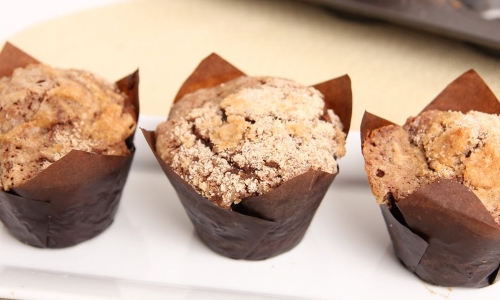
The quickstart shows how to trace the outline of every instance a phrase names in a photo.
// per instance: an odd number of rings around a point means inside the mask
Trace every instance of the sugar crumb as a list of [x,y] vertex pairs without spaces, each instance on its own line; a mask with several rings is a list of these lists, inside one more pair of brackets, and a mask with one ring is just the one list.
[[245,197],[261,195],[277,187],[286,181],[311,169],[325,171],[333,174],[337,172],[336,158],[345,155],[345,135],[342,131],[342,124],[333,111],[327,111],[331,122],[322,119],[324,103],[322,94],[316,90],[285,79],[266,77],[241,77],[211,89],[203,89],[187,95],[173,106],[168,120],[158,126],[156,132],[157,142],[156,147],[159,154],[178,174],[204,196],[222,207],[228,208]]
[[[475,193],[492,215],[496,222],[500,225],[500,203],[498,199],[500,194],[500,185],[496,179],[500,176],[500,116],[474,111],[464,114],[460,112],[446,111],[427,111],[416,117],[409,118],[403,127],[394,125],[382,127],[372,132],[363,144],[363,154],[365,158],[365,166],[372,189],[378,203],[383,203],[389,201],[387,195],[392,195],[396,201],[404,198],[420,187],[442,179],[455,179]],[[377,176],[377,170],[384,170],[384,176]]]

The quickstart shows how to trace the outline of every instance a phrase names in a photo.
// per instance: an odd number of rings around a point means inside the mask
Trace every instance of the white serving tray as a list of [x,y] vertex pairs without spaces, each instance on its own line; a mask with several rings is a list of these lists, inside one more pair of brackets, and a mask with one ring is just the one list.
[[[135,138],[137,152],[115,221],[110,228],[98,237],[73,247],[57,250],[36,248],[22,244],[9,235],[4,227],[0,224],[0,298],[29,299],[191,299],[398,299],[498,299],[500,284],[480,289],[468,289],[437,287],[423,282],[403,267],[395,257],[381,214],[369,189],[360,152],[359,132],[349,133],[346,156],[340,160],[340,173],[326,195],[302,242],[294,249],[277,257],[262,261],[241,261],[223,257],[209,250],[198,238],[173,189],[157,163],[139,130]],[[140,115],[139,125],[152,131],[163,118]]]

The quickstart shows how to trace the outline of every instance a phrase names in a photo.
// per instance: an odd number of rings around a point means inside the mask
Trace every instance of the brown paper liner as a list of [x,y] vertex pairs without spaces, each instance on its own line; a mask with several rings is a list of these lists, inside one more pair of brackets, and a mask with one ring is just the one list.
[[[159,163],[173,186],[185,210],[192,222],[198,235],[205,244],[214,251],[224,256],[237,259],[256,260],[266,259],[278,255],[295,247],[302,239],[314,215],[324,196],[336,175],[320,171],[311,170],[284,183],[279,187],[264,195],[244,199],[231,210],[224,209],[214,204],[202,196],[171,169],[158,155],[155,148],[156,143],[154,131],[149,131],[142,129],[143,133]],[[201,88],[206,88],[215,86],[246,74],[237,69],[217,55],[213,54],[204,59],[180,89],[175,99],[176,102],[186,94]],[[350,124],[352,108],[352,97],[349,77],[347,75],[314,86],[325,95],[326,109],[333,109],[340,118],[344,127],[344,131],[348,133]]]
[[[115,156],[101,155],[74,150],[25,183],[6,192],[0,191],[0,219],[11,234],[20,241],[33,246],[45,248],[61,248],[75,245],[96,236],[108,228],[113,221],[116,212],[123,188],[126,182],[135,151],[133,143],[133,134],[125,141],[132,153],[125,156]],[[6,43],[0,55],[0,77],[10,76],[15,68],[24,67],[29,64],[39,62],[11,44]],[[139,111],[138,84],[139,80],[138,70],[132,74],[118,81],[117,85],[121,91],[127,95],[129,100],[124,109],[133,113],[137,122]]]
[[[495,283],[500,265],[500,228],[482,203],[472,191],[456,181],[447,179],[438,181],[420,188],[407,197],[396,202],[389,208],[385,203],[380,206],[396,255],[405,266],[426,282],[436,285],[462,287],[482,287]],[[464,113],[473,110],[493,114],[500,114],[500,104],[495,96],[475,71],[470,70],[459,77],[445,88],[423,111],[434,109],[460,111]],[[361,126],[361,134],[362,142],[376,129],[393,123],[365,111]]]

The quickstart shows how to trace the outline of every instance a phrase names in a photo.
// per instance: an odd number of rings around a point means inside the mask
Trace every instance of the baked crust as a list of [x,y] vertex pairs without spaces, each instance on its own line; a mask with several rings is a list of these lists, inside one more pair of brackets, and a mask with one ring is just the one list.
[[372,131],[363,143],[363,155],[365,159],[365,167],[372,190],[379,204],[384,203],[390,204],[391,198],[398,201],[409,195],[419,188],[441,179],[453,179],[458,181],[475,193],[485,206],[497,223],[500,224],[500,184],[497,179],[500,175],[500,116],[473,111],[464,114],[459,112],[430,110],[408,119],[404,126],[390,125]]
[[120,92],[116,86],[88,72],[80,70],[61,70],[41,64],[34,64],[14,71],[11,77],[0,78],[0,136],[1,161],[0,172],[1,189],[6,191],[25,182],[74,149],[105,155],[126,155],[130,152],[124,141],[135,131],[136,123],[133,115],[124,111],[126,96]]
[[285,181],[313,169],[335,174],[337,170],[336,158],[345,155],[345,137],[340,120],[330,109],[327,113],[328,117],[324,119],[324,103],[321,93],[313,88],[303,86],[290,80],[268,77],[249,77],[243,76],[210,89],[202,89],[186,95],[173,106],[168,120],[158,125],[156,132],[156,151],[167,164],[202,195],[221,207],[227,208],[247,197],[261,195],[275,188]]

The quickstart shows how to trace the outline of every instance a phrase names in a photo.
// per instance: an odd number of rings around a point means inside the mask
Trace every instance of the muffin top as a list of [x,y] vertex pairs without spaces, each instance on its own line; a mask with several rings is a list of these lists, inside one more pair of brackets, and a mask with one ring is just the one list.
[[427,185],[440,179],[454,179],[471,189],[478,197],[492,215],[496,222],[500,225],[500,183],[497,179],[500,175],[500,116],[473,111],[464,114],[460,112],[430,110],[425,112],[416,117],[409,118],[403,127],[395,125],[385,126],[371,132],[363,144],[363,153],[365,160],[365,166],[373,192],[379,204],[384,203],[390,204],[391,197],[398,201],[409,195],[421,186]]
[[336,158],[345,155],[345,134],[342,130],[342,123],[332,110],[324,111],[324,103],[322,93],[311,87],[307,87],[286,79],[266,77],[249,77],[243,76],[210,89],[202,89],[184,96],[172,108],[168,120],[158,125],[156,132],[156,151],[165,162],[171,166],[174,171],[206,198],[224,208],[230,208],[231,204],[236,204],[246,197],[261,195],[277,187],[285,181],[313,169],[335,174],[337,170]]
[[120,92],[116,86],[88,72],[80,70],[65,70],[57,69],[41,64],[36,64],[14,70],[12,76],[0,78],[0,149],[2,157],[0,169],[0,190],[8,190],[25,182],[74,149],[105,155],[125,155],[129,153],[125,140],[134,132],[136,124],[134,116],[124,110],[126,96]]

